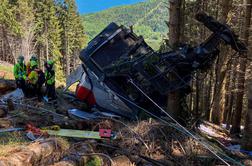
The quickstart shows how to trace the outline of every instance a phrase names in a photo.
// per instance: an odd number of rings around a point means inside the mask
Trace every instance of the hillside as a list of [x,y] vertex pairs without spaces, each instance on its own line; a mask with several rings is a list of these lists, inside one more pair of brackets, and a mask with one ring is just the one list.
[[128,5],[117,7],[111,8],[100,12],[84,15],[82,15],[82,18],[86,33],[88,34],[89,39],[91,39],[101,31],[107,25],[111,22],[114,22],[121,25],[122,24],[127,26],[134,25],[134,30],[138,35],[142,35],[145,39],[154,49],[158,49],[160,43],[163,35],[167,34],[167,27],[165,21],[168,17],[168,11],[165,4],[163,0],[147,0],[149,1],[139,3],[132,5]]

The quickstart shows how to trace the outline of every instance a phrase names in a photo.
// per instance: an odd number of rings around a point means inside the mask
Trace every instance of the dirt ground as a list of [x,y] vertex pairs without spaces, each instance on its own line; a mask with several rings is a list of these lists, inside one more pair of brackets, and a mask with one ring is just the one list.
[[[221,165],[224,163],[219,160],[198,142],[179,131],[176,127],[163,124],[153,119],[148,119],[136,121],[129,121],[125,119],[99,119],[91,121],[86,121],[69,117],[66,110],[73,108],[85,109],[87,105],[78,103],[62,94],[58,89],[58,99],[56,103],[52,104],[48,103],[38,102],[36,98],[30,99],[24,99],[18,103],[34,107],[34,109],[23,107],[19,107],[15,106],[14,110],[9,110],[7,116],[0,119],[0,129],[15,127],[24,127],[28,124],[32,124],[38,128],[53,125],[58,125],[63,129],[72,129],[98,131],[100,129],[110,129],[116,133],[116,139],[112,140],[100,140],[69,138],[62,138],[48,137],[50,138],[60,139],[67,147],[57,161],[46,158],[39,160],[40,165],[48,165],[60,163],[61,166],[67,163],[61,163],[69,160],[69,158],[76,158],[72,151],[76,151],[76,147],[81,147],[84,145],[88,147],[85,151],[84,159],[74,159],[75,165],[111,165],[111,159],[114,165],[189,165]],[[0,133],[0,158],[8,156],[17,151],[35,142],[28,139],[25,131],[19,131],[17,132],[10,132]],[[53,114],[42,110],[49,110],[58,114]],[[236,160],[241,161],[241,158],[236,158]],[[77,151],[84,151],[81,148]],[[42,139],[48,139],[47,136]],[[216,149],[219,149],[216,144]],[[78,155],[83,156],[78,153]]]

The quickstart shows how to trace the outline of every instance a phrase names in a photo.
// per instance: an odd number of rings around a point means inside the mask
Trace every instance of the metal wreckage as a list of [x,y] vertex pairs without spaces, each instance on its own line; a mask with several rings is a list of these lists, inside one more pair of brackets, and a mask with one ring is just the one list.
[[136,35],[129,29],[123,26],[119,26],[114,23],[109,24],[106,28],[91,41],[85,49],[81,51],[80,58],[83,63],[76,71],[72,73],[67,81],[68,86],[77,81],[79,81],[76,91],[76,96],[79,100],[87,102],[91,108],[94,107],[102,112],[110,113],[131,119],[135,119],[142,110],[151,115],[160,117],[164,112],[163,108],[167,106],[166,99],[169,92],[180,90],[185,97],[188,93],[187,90],[190,85],[189,83],[192,78],[192,73],[197,70],[208,70],[220,52],[219,47],[222,41],[237,52],[241,53],[247,50],[245,46],[228,26],[219,22],[212,17],[204,13],[198,13],[195,18],[209,29],[212,33],[206,41],[196,46],[192,46],[185,44],[172,51],[164,53],[155,52],[152,48],[147,45],[143,38]]

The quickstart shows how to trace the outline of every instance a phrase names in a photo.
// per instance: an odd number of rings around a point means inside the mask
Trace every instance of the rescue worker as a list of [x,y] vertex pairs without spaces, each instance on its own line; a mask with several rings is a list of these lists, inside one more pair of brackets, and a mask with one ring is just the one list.
[[54,100],[56,99],[55,84],[55,79],[54,62],[51,60],[50,60],[45,63],[45,79],[46,91],[46,95],[45,100]]
[[27,74],[26,71],[26,66],[24,62],[24,57],[21,55],[20,55],[17,60],[17,62],[14,66],[14,75],[16,82],[17,88],[23,89],[22,90],[25,95],[26,93],[26,89],[25,82]]
[[30,71],[29,73],[27,83],[28,81],[29,93],[30,97],[37,96],[39,101],[41,101],[42,97],[42,93],[41,91],[42,85],[43,85],[45,81],[44,74],[38,67],[38,64],[36,60],[31,60],[30,63]]
[[38,80],[38,74],[36,70],[37,68],[37,63],[34,61],[30,61],[29,68],[30,71],[29,72],[27,79],[28,96],[28,97],[32,97],[36,95],[36,88]]
[[30,65],[31,61],[35,61],[38,65],[38,60],[35,55],[31,55],[33,56],[31,57],[29,62],[27,64],[27,75],[29,75],[29,74],[32,70],[31,71],[31,66]]

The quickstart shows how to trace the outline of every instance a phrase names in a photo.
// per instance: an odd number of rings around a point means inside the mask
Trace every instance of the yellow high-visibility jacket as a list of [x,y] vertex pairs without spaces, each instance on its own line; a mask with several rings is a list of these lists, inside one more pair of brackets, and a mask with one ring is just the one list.
[[34,85],[37,84],[38,80],[38,75],[37,71],[34,70],[30,72],[28,76],[28,82]]

